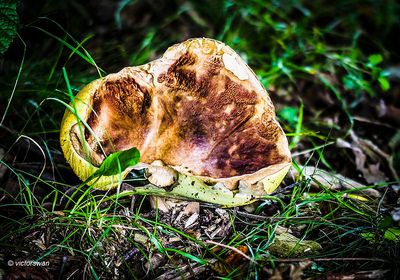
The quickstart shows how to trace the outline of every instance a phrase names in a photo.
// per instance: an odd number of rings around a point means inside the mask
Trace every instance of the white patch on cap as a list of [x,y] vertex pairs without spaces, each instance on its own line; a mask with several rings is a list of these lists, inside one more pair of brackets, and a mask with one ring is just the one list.
[[222,57],[223,62],[226,69],[233,73],[235,76],[241,80],[246,80],[250,77],[248,77],[247,69],[241,65],[240,64],[235,57],[229,54],[225,53],[224,53]]

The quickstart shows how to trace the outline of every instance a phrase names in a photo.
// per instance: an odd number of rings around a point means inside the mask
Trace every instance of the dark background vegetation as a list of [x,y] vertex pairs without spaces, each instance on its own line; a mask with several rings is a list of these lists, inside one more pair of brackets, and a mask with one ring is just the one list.
[[[311,207],[305,195],[310,191],[310,181],[285,180],[287,186],[295,184],[282,198],[286,205],[282,209],[277,203],[260,203],[257,214],[261,217],[287,217],[280,225],[296,228],[299,224],[290,218],[305,215],[314,217],[303,223],[296,234],[320,242],[325,251],[312,257],[333,258],[330,262],[316,263],[300,271],[310,277],[325,277],[329,275],[352,275],[361,271],[386,271],[385,278],[399,276],[399,239],[386,237],[387,229],[396,229],[400,220],[398,171],[400,167],[400,39],[400,5],[395,0],[369,1],[342,0],[334,1],[240,1],[127,1],[94,0],[82,1],[49,1],[21,1],[18,6],[19,24],[18,33],[6,53],[0,57],[0,118],[11,100],[0,133],[1,160],[8,169],[1,173],[3,216],[14,219],[5,219],[1,243],[5,261],[10,248],[14,248],[14,257],[23,257],[19,252],[23,248],[36,257],[51,254],[61,262],[67,254],[72,260],[72,268],[62,270],[57,266],[47,273],[64,277],[76,267],[80,268],[79,277],[108,277],[114,271],[106,272],[99,258],[78,252],[70,256],[68,249],[81,247],[78,236],[62,250],[41,252],[31,248],[29,236],[43,229],[56,232],[53,243],[61,242],[74,228],[72,219],[61,223],[55,216],[54,195],[47,197],[47,189],[42,187],[31,191],[37,199],[30,202],[21,199],[21,186],[32,187],[39,177],[54,188],[63,192],[79,182],[63,159],[58,142],[59,126],[65,107],[60,101],[70,102],[62,69],[66,69],[74,93],[100,75],[93,63],[102,69],[102,75],[118,71],[124,67],[143,64],[158,57],[171,45],[192,37],[208,37],[223,41],[239,53],[255,71],[268,91],[276,107],[278,117],[289,139],[295,162],[304,165],[315,165],[377,189],[383,196],[366,206],[351,202],[351,207],[329,192],[320,192],[321,198]],[[262,257],[269,246],[259,243],[260,237],[270,240],[270,232],[264,231],[274,223],[252,221],[251,226],[243,222],[235,225],[241,229],[221,241],[233,245],[246,244],[256,257],[260,255],[260,266],[248,262],[229,271],[227,278],[246,276],[251,279],[265,275],[289,275],[289,268]],[[119,274],[139,278],[160,276],[157,271],[148,272],[127,262]],[[208,269],[195,277],[203,278],[223,275],[215,269]],[[341,261],[334,258],[357,258],[361,257],[376,258],[383,261]],[[45,151],[48,167],[42,174],[43,153],[30,139],[34,140]],[[371,154],[358,145],[360,139],[371,142]],[[120,255],[132,245],[128,239],[116,249]],[[191,255],[210,257],[210,249],[202,249]],[[364,166],[359,163],[361,155],[356,153],[357,147],[366,158]],[[247,234],[254,234],[254,239],[239,243]],[[299,268],[298,263],[287,255],[290,265]],[[96,227],[96,237],[102,236],[102,227]],[[222,250],[220,257],[229,254]],[[16,200],[9,198],[18,193]],[[146,255],[147,247],[140,252]],[[84,236],[86,231],[77,231]]]

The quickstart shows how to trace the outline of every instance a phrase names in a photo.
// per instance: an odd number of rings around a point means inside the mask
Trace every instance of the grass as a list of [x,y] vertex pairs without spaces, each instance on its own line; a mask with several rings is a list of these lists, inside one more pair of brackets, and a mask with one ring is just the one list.
[[[83,6],[73,1],[67,2],[65,8],[49,2],[22,23],[19,36],[1,60],[0,90],[2,122],[0,151],[1,213],[0,253],[3,260],[49,260],[50,266],[30,268],[2,265],[0,272],[19,274],[28,273],[42,277],[107,279],[111,277],[140,279],[156,277],[175,270],[179,272],[175,277],[188,278],[195,275],[201,278],[231,279],[235,278],[260,279],[274,275],[286,278],[302,273],[306,277],[315,278],[330,275],[354,275],[363,271],[385,272],[385,278],[399,277],[399,223],[393,217],[394,211],[399,207],[394,186],[399,184],[391,169],[396,170],[398,155],[398,127],[392,118],[378,118],[374,110],[379,102],[400,107],[398,96],[399,82],[391,70],[399,61],[398,45],[391,39],[398,30],[398,12],[400,8],[396,1],[338,1],[334,6],[325,1],[310,3],[299,1],[227,1],[192,1],[174,1],[157,5],[145,2],[123,1],[114,14],[103,7]],[[280,121],[288,137],[294,158],[294,165],[300,173],[304,166],[318,166],[333,176],[338,174],[361,183],[367,189],[376,189],[382,197],[377,198],[343,188],[331,189],[328,179],[315,176],[288,177],[275,194],[258,202],[250,213],[242,207],[231,209],[219,209],[214,205],[202,204],[198,224],[188,229],[174,221],[177,216],[170,216],[150,209],[147,195],[123,188],[106,192],[96,191],[80,183],[64,160],[58,143],[59,125],[64,111],[81,87],[96,78],[119,70],[126,65],[139,65],[157,57],[170,45],[188,38],[199,36],[213,37],[223,41],[239,52],[254,70],[274,100]],[[373,142],[366,155],[368,164],[377,164],[387,179],[368,182],[359,168],[352,148],[341,147],[337,142],[343,140],[355,146],[351,133]],[[282,252],[273,248],[279,241],[281,227],[290,229],[298,248],[307,240],[318,242],[324,249],[300,253],[291,249]],[[370,150],[377,147],[392,158],[394,168]],[[108,14],[108,19],[95,18],[93,11]],[[21,3],[20,14],[32,6],[28,3]],[[140,177],[130,179],[132,184],[142,184]],[[220,228],[222,232],[213,235]]]

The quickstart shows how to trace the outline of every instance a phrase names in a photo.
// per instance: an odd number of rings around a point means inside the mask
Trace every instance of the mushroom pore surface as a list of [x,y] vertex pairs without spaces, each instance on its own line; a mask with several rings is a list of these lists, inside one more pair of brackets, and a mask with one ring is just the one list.
[[[84,137],[89,146],[93,165],[98,166],[106,156],[116,151],[137,147],[141,153],[141,162],[150,163],[156,160],[161,160],[168,165],[195,176],[205,176],[213,178],[225,178],[253,173],[263,168],[284,162],[290,162],[290,157],[285,136],[275,117],[274,108],[267,93],[255,75],[233,50],[216,41],[205,39],[195,39],[172,47],[159,59],[142,66],[125,68],[118,73],[106,76],[101,82],[99,87],[93,92],[91,109],[87,119],[88,126],[84,130]],[[81,156],[86,157],[76,141],[73,147]],[[71,129],[71,139],[79,139],[78,130]]]

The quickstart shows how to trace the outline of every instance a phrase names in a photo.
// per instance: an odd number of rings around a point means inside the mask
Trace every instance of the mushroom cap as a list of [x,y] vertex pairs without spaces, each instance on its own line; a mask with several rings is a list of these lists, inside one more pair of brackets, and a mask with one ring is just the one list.
[[[136,166],[126,169],[120,175],[102,176],[92,181],[93,187],[99,189],[108,189],[114,187],[134,168],[145,168],[156,162],[161,162],[180,176],[173,189],[163,195],[180,196],[224,204],[225,200],[219,201],[212,196],[222,191],[233,197],[242,195],[246,198],[235,200],[232,205],[249,203],[256,197],[270,193],[276,189],[288,171],[291,163],[291,157],[287,140],[283,131],[276,119],[274,107],[266,91],[255,74],[232,48],[212,39],[200,38],[188,40],[170,47],[161,58],[140,66],[125,68],[119,72],[94,81],[81,90],[67,109],[61,124],[60,141],[65,156],[76,174],[83,180],[88,179],[97,169],[106,156],[114,152],[137,147],[141,153],[140,163]],[[192,182],[205,193],[204,197],[191,191],[190,186],[181,186]],[[165,174],[165,169],[160,175]]]

